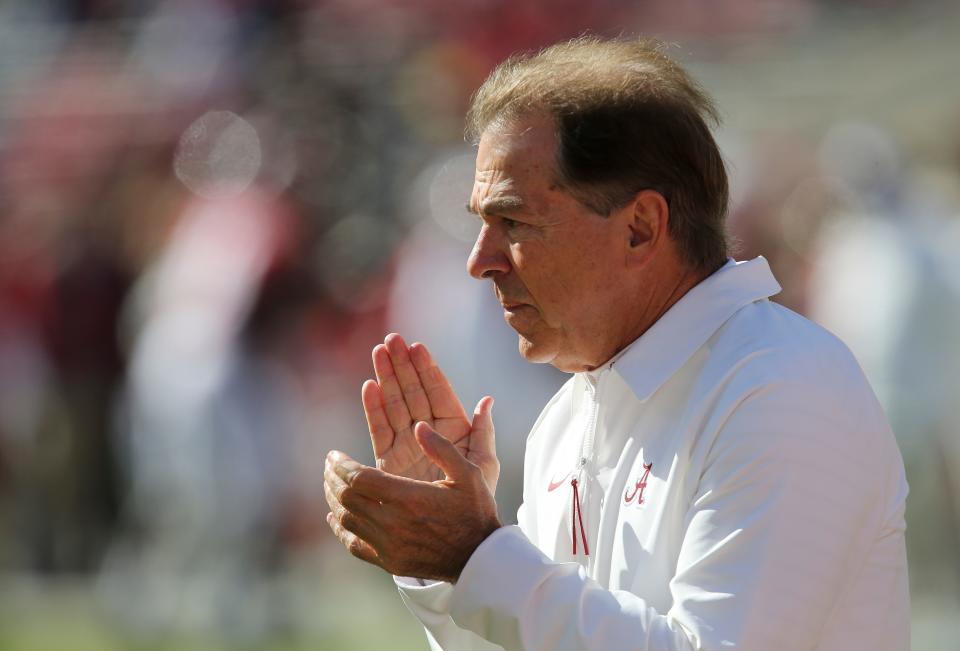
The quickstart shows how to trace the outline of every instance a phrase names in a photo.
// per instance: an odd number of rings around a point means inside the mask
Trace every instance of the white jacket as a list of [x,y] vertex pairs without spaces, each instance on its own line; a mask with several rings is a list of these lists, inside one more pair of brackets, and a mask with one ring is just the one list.
[[781,290],[763,258],[741,263],[731,262],[690,291],[622,354],[596,372],[575,374],[548,403],[529,436],[525,460],[524,501],[518,515],[519,525],[500,528],[477,548],[455,585],[396,579],[404,601],[425,626],[432,648],[453,651],[505,648],[511,650],[741,650],[901,651],[909,648],[909,603],[904,538],[904,507],[907,490],[902,461],[886,419],[854,358],[843,344],[820,327],[766,299]]

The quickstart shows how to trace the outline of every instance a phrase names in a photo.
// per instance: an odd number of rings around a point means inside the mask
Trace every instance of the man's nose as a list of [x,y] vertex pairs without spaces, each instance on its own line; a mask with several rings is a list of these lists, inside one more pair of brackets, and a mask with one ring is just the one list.
[[489,278],[497,273],[508,273],[511,269],[510,261],[504,249],[505,244],[502,240],[502,236],[498,235],[489,225],[483,224],[467,263],[467,270],[470,275],[477,279]]

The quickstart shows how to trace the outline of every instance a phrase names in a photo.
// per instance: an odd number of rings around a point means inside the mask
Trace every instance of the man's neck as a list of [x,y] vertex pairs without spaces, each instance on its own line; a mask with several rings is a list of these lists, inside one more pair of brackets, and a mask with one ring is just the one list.
[[638,339],[664,315],[675,304],[694,287],[718,270],[702,271],[684,269],[673,275],[660,292],[650,296],[641,313],[637,318],[630,320],[633,325],[620,340],[620,343],[612,353],[606,356],[606,361],[591,368],[591,370],[605,366],[611,363],[623,353],[632,343]]

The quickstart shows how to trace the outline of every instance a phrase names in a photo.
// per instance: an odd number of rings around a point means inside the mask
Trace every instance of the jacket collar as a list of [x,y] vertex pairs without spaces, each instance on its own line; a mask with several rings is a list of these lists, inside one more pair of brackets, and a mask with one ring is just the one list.
[[689,360],[692,355],[735,313],[750,303],[767,298],[781,292],[781,287],[772,274],[766,260],[761,256],[749,261],[737,262],[731,258],[724,266],[691,289],[645,332],[612,360],[612,367],[631,388],[640,401],[646,401]]

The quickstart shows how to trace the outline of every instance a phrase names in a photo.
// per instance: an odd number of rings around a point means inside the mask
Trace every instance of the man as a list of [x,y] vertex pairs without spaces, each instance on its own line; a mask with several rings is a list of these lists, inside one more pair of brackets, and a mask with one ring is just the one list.
[[727,259],[723,231],[728,189],[722,159],[704,119],[715,117],[711,102],[682,69],[647,42],[580,39],[501,64],[479,90],[469,117],[470,133],[479,139],[475,183],[469,206],[483,222],[467,267],[474,277],[492,281],[524,357],[575,374],[547,405],[528,438],[519,526],[501,526],[492,498],[498,474],[489,397],[482,399],[470,421],[425,347],[391,335],[373,353],[377,380],[365,383],[362,396],[379,468],[363,467],[338,452],[330,453],[325,473],[331,527],[352,553],[395,574],[403,600],[424,625],[434,649],[908,649],[908,601],[903,519],[906,488],[902,462],[885,418],[853,357],[840,341],[803,318],[767,300],[780,289],[762,258],[740,264]]

